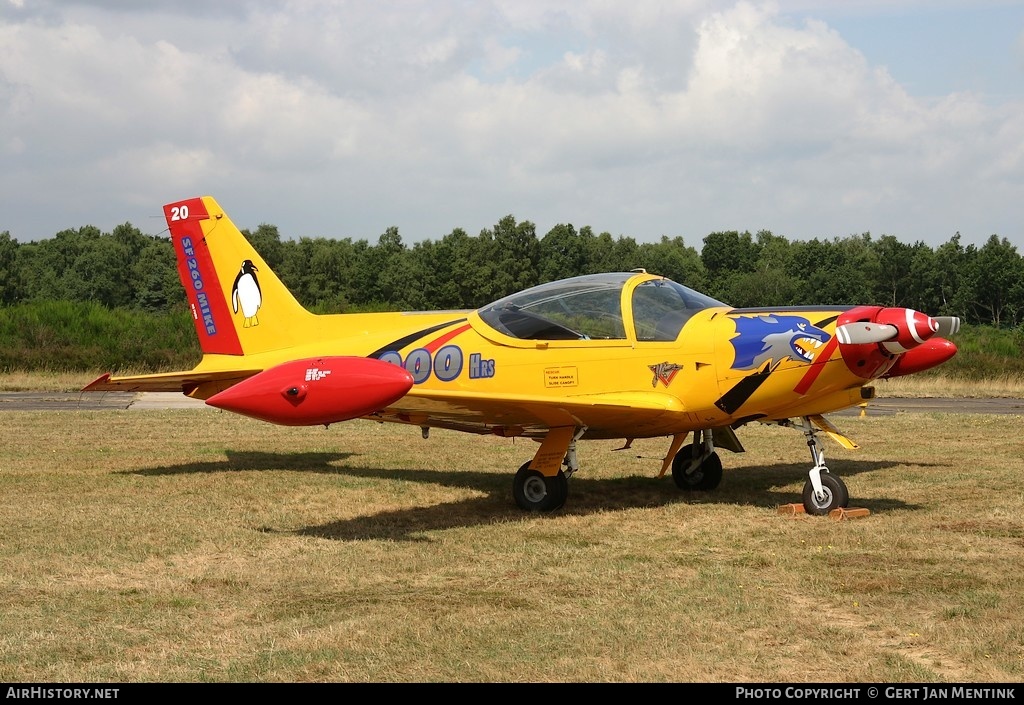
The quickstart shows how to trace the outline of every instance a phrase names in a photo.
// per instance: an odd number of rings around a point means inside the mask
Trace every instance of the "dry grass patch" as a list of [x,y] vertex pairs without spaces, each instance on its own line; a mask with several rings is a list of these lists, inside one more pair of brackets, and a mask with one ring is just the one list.
[[555,681],[1018,682],[1024,674],[1024,518],[1020,515],[1023,417],[905,414],[842,418],[838,425],[863,446],[853,453],[828,445],[830,466],[849,484],[854,505],[870,508],[870,517],[848,521],[778,515],[777,506],[799,501],[809,458],[801,435],[787,429],[753,426],[740,430],[747,454],[724,453],[725,477],[717,492],[685,495],[656,474],[668,440],[637,441],[632,450],[615,452],[616,442],[584,442],[566,508],[551,516],[524,515],[511,502],[511,475],[536,447],[534,443],[435,431],[424,441],[417,429],[356,422],[324,428],[283,428],[205,409],[166,411],[6,412],[0,415],[0,590],[0,681],[207,681]]
[[1003,375],[980,380],[960,378],[941,374],[911,375],[885,380],[879,380],[874,383],[879,397],[930,397],[943,398],[952,397],[975,398],[1024,398],[1024,380],[1018,375]]
[[0,374],[0,392],[10,392],[33,391],[43,392],[52,391],[77,391],[101,375],[100,373],[94,374],[75,372],[61,372],[19,371],[15,370]]

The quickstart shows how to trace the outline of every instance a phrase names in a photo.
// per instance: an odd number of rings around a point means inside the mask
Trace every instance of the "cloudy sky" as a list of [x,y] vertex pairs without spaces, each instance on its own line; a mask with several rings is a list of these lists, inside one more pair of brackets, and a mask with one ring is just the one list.
[[151,234],[163,232],[162,204],[199,195],[214,195],[240,228],[276,224],[284,237],[376,238],[393,225],[408,245],[462,228],[473,236],[508,215],[535,223],[540,237],[559,222],[645,241],[678,236],[697,248],[710,231],[771,231],[795,241],[867,233],[938,246],[960,231],[963,243],[980,244],[994,233],[1024,249],[1024,2],[988,0],[628,0],[337,0],[320,2],[176,0],[0,0],[0,228],[23,242],[51,237],[61,229],[95,225],[105,232],[126,221]]

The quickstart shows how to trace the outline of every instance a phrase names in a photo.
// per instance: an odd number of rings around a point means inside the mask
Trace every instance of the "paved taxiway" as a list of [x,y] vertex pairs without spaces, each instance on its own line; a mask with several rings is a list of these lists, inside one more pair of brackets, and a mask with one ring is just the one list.
[[[0,392],[0,411],[19,411],[131,409],[135,410],[185,408],[208,408],[202,400],[193,399],[177,393],[143,393],[121,392],[91,393],[41,392]],[[854,415],[864,413],[872,415],[888,415],[904,412],[926,412],[1024,415],[1024,398],[881,398],[870,401],[865,409],[857,406],[832,414],[837,415]]]
[[87,393],[69,392],[0,392],[0,411],[85,410],[126,409],[161,409],[206,407],[203,401],[190,398],[178,393],[92,392]]

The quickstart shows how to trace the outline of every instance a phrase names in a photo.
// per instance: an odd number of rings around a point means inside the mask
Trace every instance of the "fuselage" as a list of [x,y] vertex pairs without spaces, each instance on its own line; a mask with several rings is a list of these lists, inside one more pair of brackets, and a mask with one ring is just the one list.
[[[402,399],[373,416],[383,420],[507,435],[541,436],[555,426],[586,427],[587,438],[650,437],[766,419],[826,413],[859,403],[868,393],[861,389],[892,362],[884,355],[872,362],[871,375],[849,364],[836,343],[835,326],[851,307],[807,307],[773,310],[735,309],[665,279],[641,272],[581,277],[531,289],[478,310],[419,313],[348,314],[316,316],[316,333],[294,346],[246,356],[254,367],[269,368],[286,361],[325,355],[371,357],[402,366],[413,376],[413,387]],[[204,363],[217,366],[217,356],[208,356]]]

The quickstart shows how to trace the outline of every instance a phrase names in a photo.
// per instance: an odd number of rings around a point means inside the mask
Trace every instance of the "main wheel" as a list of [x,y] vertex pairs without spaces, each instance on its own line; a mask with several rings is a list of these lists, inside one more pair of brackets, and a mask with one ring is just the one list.
[[680,489],[691,491],[708,491],[717,488],[722,478],[723,469],[721,460],[717,453],[713,453],[705,458],[696,469],[688,473],[687,470],[694,460],[692,456],[693,444],[688,444],[680,449],[673,459],[672,468],[673,479]]
[[559,470],[558,474],[552,477],[546,477],[540,471],[529,469],[530,461],[522,465],[515,475],[513,482],[513,496],[518,506],[524,510],[534,512],[549,512],[554,511],[562,507],[567,499],[568,491],[568,480],[563,471]]
[[820,501],[815,495],[813,484],[808,478],[803,490],[803,503],[806,513],[813,515],[826,515],[833,510],[848,506],[849,500],[849,492],[844,482],[839,478],[827,472],[820,473],[823,495]]

